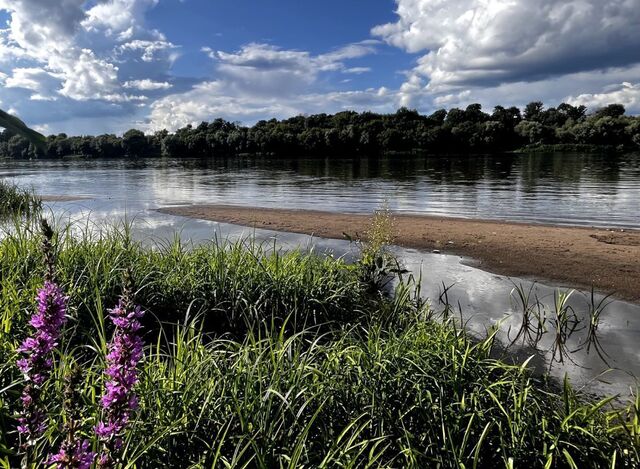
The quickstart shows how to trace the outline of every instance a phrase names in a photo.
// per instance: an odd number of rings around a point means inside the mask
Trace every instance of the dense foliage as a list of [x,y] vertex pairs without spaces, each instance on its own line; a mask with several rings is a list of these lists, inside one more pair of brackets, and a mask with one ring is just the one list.
[[[430,309],[411,294],[410,284],[401,283],[392,297],[371,290],[360,264],[348,265],[342,260],[299,252],[285,253],[249,243],[225,244],[214,243],[195,248],[182,246],[178,241],[150,248],[131,241],[124,230],[112,230],[99,235],[62,233],[53,243],[58,249],[55,276],[68,298],[68,320],[57,347],[50,380],[42,389],[47,405],[44,433],[29,450],[31,461],[43,461],[63,444],[64,432],[72,414],[78,441],[87,441],[82,454],[101,451],[95,429],[105,414],[101,399],[106,370],[111,364],[109,338],[114,335],[106,313],[122,293],[122,271],[128,271],[136,300],[146,312],[141,332],[146,343],[135,389],[138,405],[128,421],[118,452],[128,467],[638,467],[638,400],[625,409],[611,409],[608,399],[593,403],[577,395],[567,383],[555,390],[533,377],[525,367],[509,365],[494,358],[492,337],[474,342],[453,321],[435,322]],[[21,409],[20,393],[25,384],[16,365],[20,343],[34,328],[26,322],[35,309],[35,297],[47,275],[40,239],[31,227],[17,227],[0,244],[0,467],[19,467],[20,458],[15,417]],[[79,374],[69,387],[69,371],[75,368]]]
[[611,104],[588,116],[585,107],[565,104],[545,109],[541,102],[527,104],[523,112],[518,108],[497,106],[491,114],[483,112],[480,104],[473,104],[464,109],[439,110],[430,115],[423,115],[403,107],[393,114],[345,111],[332,115],[322,114],[279,120],[260,121],[250,128],[220,119],[194,127],[190,125],[171,133],[164,130],[149,136],[133,128],[120,137],[114,135],[82,136],[52,135],[47,138],[46,151],[40,152],[24,138],[6,129],[0,136],[0,156],[15,158],[32,158],[37,157],[58,158],[73,155],[92,158],[147,157],[223,157],[241,154],[308,155],[375,154],[389,152],[473,153],[516,150],[528,146],[558,145],[573,149],[605,146],[620,150],[640,148],[640,117],[627,116],[623,105]]

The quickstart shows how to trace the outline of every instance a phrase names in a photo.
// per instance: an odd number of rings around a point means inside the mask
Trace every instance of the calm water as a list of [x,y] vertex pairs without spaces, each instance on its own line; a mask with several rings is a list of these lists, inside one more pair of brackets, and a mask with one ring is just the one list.
[[[480,157],[451,159],[341,160],[272,161],[265,164],[247,160],[219,163],[180,160],[152,161],[0,162],[0,178],[31,186],[40,194],[87,196],[85,200],[47,204],[57,218],[111,223],[126,218],[133,221],[134,234],[147,242],[173,237],[176,233],[197,243],[217,236],[234,238],[245,236],[276,242],[284,249],[313,246],[318,251],[350,256],[353,248],[346,241],[318,239],[303,235],[273,232],[161,214],[153,209],[173,204],[218,203],[272,207],[310,208],[336,211],[371,212],[387,200],[392,210],[445,215],[573,224],[640,228],[640,156],[517,155],[501,157]],[[436,308],[443,284],[450,287],[449,301],[461,307],[462,319],[469,329],[480,334],[496,323],[502,324],[502,337],[521,320],[511,294],[514,283],[530,288],[531,281],[492,274],[475,268],[457,256],[429,253],[395,247],[396,256],[415,274],[422,273],[422,292]],[[640,305],[614,300],[606,310],[599,329],[600,342],[610,357],[607,365],[594,352],[575,354],[572,362],[553,368],[552,373],[560,377],[567,371],[575,384],[594,392],[628,394],[640,375]],[[552,308],[554,291],[571,287],[543,283],[534,285],[534,292],[548,309]],[[589,304],[586,292],[575,292],[570,303],[579,315],[585,314]],[[540,362],[549,361],[550,340],[544,340],[538,355]],[[584,338],[584,332],[573,335],[569,345],[576,348]]]
[[640,227],[640,155],[515,155],[450,158],[398,157],[379,160],[355,159],[312,159],[259,162],[248,160],[209,163],[190,160],[39,162],[0,162],[0,177],[11,178],[20,184],[32,185],[42,194],[71,194],[110,199],[119,206],[135,208],[206,202],[271,207],[308,208],[350,212],[371,212],[387,200],[392,210],[414,213],[614,227]]

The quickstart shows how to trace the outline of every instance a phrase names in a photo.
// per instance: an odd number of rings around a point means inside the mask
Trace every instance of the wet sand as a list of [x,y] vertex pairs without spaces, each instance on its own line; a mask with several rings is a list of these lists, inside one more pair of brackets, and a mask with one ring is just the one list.
[[[612,294],[616,297],[640,303],[640,231],[572,227],[399,214],[394,214],[394,243],[402,246],[455,254],[471,258],[477,261],[474,265],[482,269],[504,275],[546,280],[572,287],[594,288],[598,291]],[[344,232],[354,237],[365,234],[371,220],[371,215],[302,210],[276,209],[219,205],[166,207],[158,211],[169,214],[280,231],[310,234],[330,238],[344,238]]]
[[79,196],[69,195],[71,196],[63,195],[38,195],[38,198],[44,202],[65,202],[83,200],[88,200],[91,198],[84,196]]

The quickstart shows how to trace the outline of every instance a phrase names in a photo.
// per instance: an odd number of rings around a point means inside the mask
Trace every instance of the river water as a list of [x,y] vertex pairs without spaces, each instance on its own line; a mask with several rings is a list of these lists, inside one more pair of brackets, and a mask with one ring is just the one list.
[[[55,218],[110,223],[126,219],[133,222],[135,236],[148,242],[179,236],[200,243],[215,236],[234,238],[251,235],[260,240],[276,240],[284,249],[313,246],[318,251],[351,256],[354,248],[347,241],[318,239],[291,233],[280,233],[172,216],[154,211],[160,207],[197,203],[217,203],[284,208],[309,208],[341,212],[370,213],[386,201],[392,211],[588,226],[640,228],[640,155],[582,155],[553,154],[432,158],[399,157],[376,160],[359,159],[237,160],[208,162],[194,160],[90,161],[0,161],[0,178],[33,188],[38,194],[84,196],[82,200],[47,203]],[[414,275],[422,274],[422,292],[436,309],[442,309],[439,299],[444,287],[449,287],[448,298],[468,328],[481,336],[493,324],[501,323],[503,341],[514,336],[522,317],[512,291],[515,284],[532,290],[552,317],[554,295],[571,287],[536,283],[529,279],[508,278],[483,271],[457,256],[429,253],[395,247],[395,254]],[[612,300],[604,311],[598,330],[599,342],[608,356],[605,363],[592,347],[589,354],[583,349],[561,364],[553,364],[552,373],[560,378],[567,371],[575,385],[591,392],[628,394],[637,384],[636,376],[640,376],[640,305]],[[576,291],[568,302],[580,317],[586,315],[591,301],[588,293]],[[542,367],[551,360],[552,333],[544,336],[536,356]],[[570,349],[579,348],[587,336],[585,330],[573,334],[568,343]]]

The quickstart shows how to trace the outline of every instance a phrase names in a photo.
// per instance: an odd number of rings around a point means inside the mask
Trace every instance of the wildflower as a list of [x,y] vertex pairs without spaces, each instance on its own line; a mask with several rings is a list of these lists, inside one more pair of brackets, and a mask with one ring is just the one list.
[[65,375],[65,380],[63,409],[67,418],[64,428],[66,434],[66,438],[61,445],[58,453],[50,457],[47,464],[56,464],[56,469],[89,469],[96,457],[96,453],[90,450],[90,444],[88,440],[82,440],[77,437],[77,433],[81,427],[81,410],[79,404],[81,399],[79,388],[81,377],[81,371],[77,363],[73,363]]
[[49,377],[53,362],[51,355],[57,345],[62,327],[66,320],[67,303],[68,299],[57,284],[51,281],[45,281],[44,286],[39,290],[37,298],[37,310],[30,320],[30,325],[36,330],[33,335],[24,340],[18,351],[24,356],[17,361],[17,366],[23,374],[27,383],[21,396],[23,411],[18,420],[18,431],[30,439],[39,436],[44,429],[44,413],[40,406],[40,395],[42,386]]
[[143,342],[138,333],[141,327],[139,320],[144,314],[138,306],[134,307],[128,302],[126,291],[117,307],[109,311],[111,320],[116,327],[114,334],[108,348],[107,360],[105,391],[101,399],[101,404],[106,413],[105,419],[96,426],[95,432],[106,444],[106,454],[102,454],[98,461],[98,467],[111,467],[112,463],[111,454],[122,447],[122,433],[129,421],[132,412],[136,410],[138,406],[137,396],[133,393],[133,388],[138,381],[137,365],[143,354]]
[[50,458],[47,464],[56,464],[56,469],[90,469],[91,466],[96,457],[96,453],[90,451],[90,444],[88,440],[76,441],[65,441],[62,445],[59,452]]

